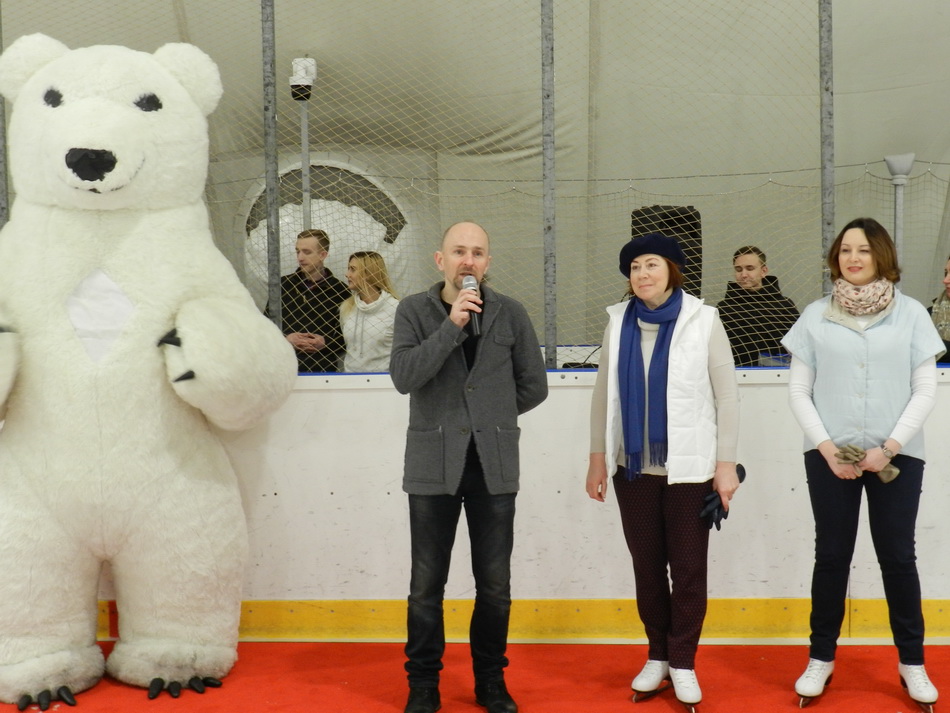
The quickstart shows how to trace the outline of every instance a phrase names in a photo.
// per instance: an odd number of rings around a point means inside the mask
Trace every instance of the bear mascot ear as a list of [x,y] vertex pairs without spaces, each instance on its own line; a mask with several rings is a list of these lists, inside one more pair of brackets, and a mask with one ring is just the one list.
[[12,103],[27,80],[43,67],[69,51],[66,45],[44,34],[37,33],[18,37],[0,56],[0,92],[6,100]]
[[153,55],[158,62],[175,77],[186,90],[206,117],[213,112],[217,105],[223,92],[223,87],[217,66],[209,56],[193,45],[185,43],[168,43],[159,48]]

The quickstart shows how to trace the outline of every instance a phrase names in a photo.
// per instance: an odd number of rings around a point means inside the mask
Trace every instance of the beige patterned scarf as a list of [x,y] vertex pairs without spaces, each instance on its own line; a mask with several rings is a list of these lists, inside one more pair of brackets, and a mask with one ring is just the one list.
[[932,321],[937,330],[944,341],[950,341],[950,299],[944,291],[934,302],[932,308]]
[[894,286],[891,281],[881,278],[861,286],[853,285],[843,278],[839,278],[834,282],[833,293],[834,298],[842,308],[854,316],[860,316],[874,314],[882,310],[892,301],[894,294]]

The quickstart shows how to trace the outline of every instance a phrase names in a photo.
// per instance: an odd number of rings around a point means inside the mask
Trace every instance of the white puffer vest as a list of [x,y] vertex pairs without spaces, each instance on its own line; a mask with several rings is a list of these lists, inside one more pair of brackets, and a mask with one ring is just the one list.
[[[684,293],[681,310],[674,326],[670,350],[667,393],[668,423],[668,460],[666,464],[669,483],[699,483],[711,479],[715,471],[717,451],[717,428],[715,400],[708,371],[709,343],[716,312],[715,308],[703,305],[703,301]],[[623,442],[618,373],[619,349],[623,318],[628,302],[608,306],[610,337],[609,369],[607,387],[607,409],[606,460],[608,475],[617,469],[617,457]]]

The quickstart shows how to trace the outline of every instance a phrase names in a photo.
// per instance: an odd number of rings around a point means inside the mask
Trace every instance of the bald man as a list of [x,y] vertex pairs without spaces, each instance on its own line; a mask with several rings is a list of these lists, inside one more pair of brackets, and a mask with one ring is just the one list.
[[[504,681],[510,602],[510,568],[516,495],[519,488],[518,416],[541,403],[547,396],[547,375],[535,332],[523,305],[483,284],[491,259],[488,233],[476,223],[465,221],[448,227],[434,261],[445,278],[426,291],[404,299],[397,308],[390,372],[398,392],[411,394],[403,489],[408,493],[412,558],[405,667],[410,691],[405,713],[433,713],[440,708],[439,680],[445,646],[443,597],[458,520],[464,506],[470,540],[476,593],[470,631],[476,702],[490,713],[516,713],[517,707]],[[474,281],[479,290],[465,287]]]

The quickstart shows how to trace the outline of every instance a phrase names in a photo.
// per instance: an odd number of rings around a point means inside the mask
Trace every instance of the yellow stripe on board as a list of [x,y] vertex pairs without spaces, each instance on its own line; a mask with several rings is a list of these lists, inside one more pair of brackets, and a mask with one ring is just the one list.
[[[337,601],[245,601],[242,606],[240,637],[245,640],[405,640],[406,600],[341,600]],[[510,638],[514,641],[541,641],[621,639],[645,639],[636,609],[636,600],[514,600],[510,619]],[[715,599],[709,601],[703,632],[703,638],[807,638],[810,599]],[[890,636],[886,603],[882,600],[849,600],[848,616],[841,631],[844,638],[877,638]],[[471,600],[446,600],[445,605],[446,635],[449,640],[467,640],[469,622],[473,604]],[[925,600],[923,605],[928,637],[950,637],[950,600]],[[114,606],[109,602],[99,602],[99,638],[107,639],[115,636]]]

